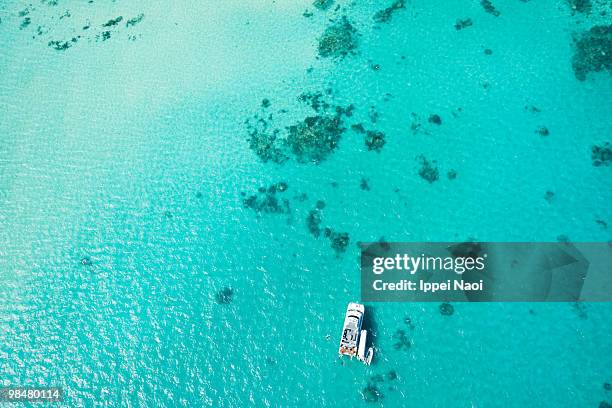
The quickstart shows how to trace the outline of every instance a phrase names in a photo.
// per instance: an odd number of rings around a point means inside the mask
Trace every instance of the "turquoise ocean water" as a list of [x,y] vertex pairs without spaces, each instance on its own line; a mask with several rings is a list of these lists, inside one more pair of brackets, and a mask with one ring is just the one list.
[[[612,24],[610,3],[594,0],[590,10],[572,10],[567,1],[496,1],[490,10],[478,1],[413,1],[381,14],[393,1],[336,1],[325,10],[302,0],[132,2],[20,1],[0,2],[0,385],[52,385],[65,387],[65,406],[175,406],[596,407],[612,398],[604,383],[612,383],[612,306],[605,304],[455,304],[453,316],[441,315],[438,304],[374,304],[369,311],[375,333],[376,358],[372,367],[337,359],[338,338],[347,302],[359,299],[358,241],[459,241],[471,238],[492,241],[608,241],[612,239],[612,168],[609,161],[595,167],[591,149],[612,141],[612,78],[608,72],[591,72],[580,81],[572,67],[576,39],[593,26]],[[281,140],[308,117],[339,118],[338,137],[317,156],[317,162],[277,141],[258,153],[254,147],[276,128]],[[331,41],[332,55],[320,55],[326,33],[338,34]],[[288,160],[263,160],[278,151]]]

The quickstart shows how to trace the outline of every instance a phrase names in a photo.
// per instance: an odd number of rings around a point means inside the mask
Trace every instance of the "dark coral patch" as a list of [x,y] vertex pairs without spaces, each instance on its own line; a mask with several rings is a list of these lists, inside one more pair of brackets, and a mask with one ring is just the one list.
[[567,0],[568,4],[572,11],[582,13],[590,13],[592,9],[592,1],[590,0]]
[[377,22],[382,23],[390,21],[394,13],[399,10],[404,9],[406,1],[404,0],[395,0],[390,6],[382,10],[380,10],[374,14],[373,19]]
[[496,17],[500,15],[500,13],[494,6],[490,0],[481,0],[481,4],[485,11],[490,14],[494,15]]
[[399,329],[401,330],[397,330],[393,337],[396,341],[392,347],[396,350],[407,350],[411,348],[411,343],[408,337],[405,332],[406,331]]
[[322,98],[326,97],[323,93],[319,92],[303,92],[298,98],[299,101],[309,104],[312,109],[318,112],[329,109],[332,106]]
[[547,127],[541,126],[536,130],[536,133],[543,137],[547,136],[551,133],[550,132]]
[[421,162],[421,167],[418,173],[422,178],[430,183],[436,182],[439,178],[439,171],[435,160],[431,161],[427,160],[423,155],[418,158]]
[[591,148],[591,157],[593,166],[599,167],[600,166],[607,166],[612,165],[612,145],[608,141],[600,145],[593,145]]
[[575,38],[575,46],[572,64],[575,76],[578,80],[582,81],[586,80],[588,72],[598,72],[606,70],[612,74],[612,24],[607,26],[595,26]]
[[248,138],[249,146],[264,163],[270,161],[279,164],[281,164],[288,160],[288,157],[279,146],[279,139],[280,129],[271,129],[271,122],[267,119],[262,118],[256,115],[252,120],[247,120],[246,123],[249,136]]
[[454,307],[449,303],[445,302],[445,303],[440,304],[439,309],[440,313],[445,316],[450,316],[454,314]]
[[111,19],[106,22],[107,23],[102,24],[102,27],[110,27],[118,25],[123,19],[123,17],[121,16],[119,16],[114,19]]
[[320,227],[322,220],[322,210],[324,207],[324,201],[319,201],[314,209],[310,210],[306,219],[306,224],[309,231],[315,238],[319,237],[321,233],[321,227]]
[[360,184],[360,188],[365,191],[369,191],[370,190],[369,181],[367,178],[362,177],[361,180]]
[[[287,183],[282,182],[267,187],[261,187],[256,194],[251,195],[243,199],[243,207],[252,209],[259,214],[265,213],[272,214],[286,214],[290,213],[290,209],[289,200],[279,198],[276,193],[283,193],[288,188]],[[243,195],[247,195],[244,192]]]
[[461,30],[465,28],[469,27],[473,25],[473,21],[469,18],[465,19],[458,19],[455,24],[455,26],[454,26],[456,30]]
[[350,235],[346,232],[336,232],[328,228],[326,228],[325,232],[325,236],[329,238],[331,248],[335,251],[338,256],[345,252],[348,246],[350,241]]
[[367,131],[365,138],[365,144],[370,151],[372,150],[380,152],[386,142],[384,133],[379,131],[374,130],[372,131]]
[[351,53],[356,49],[358,44],[357,39],[357,31],[350,23],[346,17],[342,17],[340,21],[328,26],[320,38],[318,44],[318,52],[320,56],[325,58],[329,57],[336,58],[342,58]]
[[374,403],[374,402],[378,402],[383,397],[376,385],[372,384],[373,383],[368,383],[368,385],[363,389],[362,394],[363,399],[367,402]]
[[341,119],[338,115],[332,116],[323,115],[307,117],[301,122],[288,128],[287,144],[298,161],[302,163],[313,163],[317,164],[326,159],[329,154],[336,148],[344,130]]
[[442,124],[442,120],[440,116],[437,114],[431,114],[428,119],[429,123],[435,124],[436,125],[440,125]]
[[356,124],[352,124],[351,126],[351,130],[355,131],[353,132],[364,134],[366,131],[363,125],[364,124],[358,123]]
[[545,200],[550,203],[551,202],[553,201],[555,194],[554,192],[550,191],[546,191],[545,195],[544,196]]
[[58,51],[64,51],[71,47],[72,43],[68,41],[63,41],[53,40],[48,42],[48,46]]
[[217,303],[220,304],[229,304],[232,302],[234,293],[233,289],[229,287],[224,287],[224,288],[216,293],[215,298]]
[[126,27],[129,27],[134,26],[141,22],[144,18],[144,14],[142,13],[137,16],[126,21]]
[[31,19],[30,17],[26,17],[21,23],[20,25],[20,29],[24,29],[28,27],[31,23]]
[[333,4],[334,2],[334,0],[316,0],[313,2],[313,6],[318,9],[322,11],[328,10]]

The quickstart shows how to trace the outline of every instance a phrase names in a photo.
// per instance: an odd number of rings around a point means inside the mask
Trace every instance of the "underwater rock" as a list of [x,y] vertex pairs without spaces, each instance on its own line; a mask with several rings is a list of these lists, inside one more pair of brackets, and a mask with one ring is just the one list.
[[261,106],[264,108],[268,108],[271,104],[272,103],[268,100],[270,99],[264,98],[262,101]]
[[397,340],[396,342],[393,346],[395,350],[407,350],[411,348],[411,343],[406,334],[404,330],[398,329],[394,335],[393,334],[393,338]]
[[344,15],[341,20],[333,24],[326,29],[320,38],[318,44],[318,52],[321,57],[325,58],[329,57],[336,58],[342,58],[351,53],[357,48],[357,32]]
[[379,131],[366,131],[365,143],[369,151],[374,150],[378,152],[382,149],[386,142],[384,133]]
[[574,55],[572,61],[572,65],[576,79],[582,81],[586,80],[588,72],[598,72],[606,70],[612,75],[612,24],[607,26],[600,25],[592,27],[590,30],[584,32],[580,35],[575,37]]
[[440,116],[436,114],[433,114],[429,116],[428,121],[433,124],[440,125],[442,124],[442,120]]
[[395,370],[390,370],[387,374],[387,379],[392,381],[397,379],[398,377],[398,376]]
[[612,405],[608,403],[605,401],[601,401],[599,407],[600,408],[612,408]]
[[592,8],[592,4],[591,0],[567,0],[567,2],[572,11],[576,11],[582,13],[590,13]]
[[[272,185],[268,188],[262,187],[258,190],[258,193],[243,199],[243,207],[252,209],[259,214],[264,213],[274,214],[290,213],[290,207],[288,199],[280,199],[277,197],[277,193],[283,193],[289,186],[284,182],[279,182],[279,183]],[[246,195],[243,191],[242,195]]]
[[286,142],[298,161],[302,163],[313,163],[317,164],[324,160],[336,147],[345,129],[342,126],[342,121],[339,115],[333,117],[325,115],[308,117],[301,122],[288,128],[288,136]]
[[612,391],[612,384],[607,382],[606,381],[603,385],[604,390],[607,391]]
[[454,314],[454,307],[449,303],[445,302],[445,303],[440,304],[439,309],[440,313],[445,316],[450,316]]
[[111,38],[111,32],[109,31],[105,31],[101,33],[101,37],[99,37],[103,40],[101,41],[105,41]]
[[457,19],[455,26],[455,27],[456,30],[460,30],[471,26],[473,25],[473,22],[470,17],[466,19]]
[[449,180],[453,180],[456,179],[457,175],[457,174],[456,170],[452,169],[447,172],[447,177]]
[[435,160],[430,162],[423,156],[419,156],[419,160],[421,161],[421,167],[418,173],[422,178],[430,183],[436,182],[439,178],[439,171]]
[[374,402],[378,402],[382,397],[382,395],[378,389],[374,384],[368,383],[368,385],[363,389],[362,394],[363,399],[367,402],[374,403]]
[[86,266],[91,266],[93,263],[91,259],[92,258],[86,257],[82,257],[80,261],[81,265]]
[[165,217],[169,219],[173,218],[173,215],[171,211],[165,211],[164,213]]
[[608,228],[608,224],[604,220],[598,219],[594,221],[603,229],[607,229]]
[[374,21],[381,23],[390,21],[394,13],[399,10],[405,8],[405,0],[396,0],[388,7],[375,13],[373,17]]
[[500,13],[494,6],[490,0],[481,0],[481,4],[485,11],[490,14],[494,15],[496,17],[500,15]]
[[217,303],[220,304],[230,304],[232,301],[234,292],[232,288],[228,287],[224,287],[222,290],[218,291],[215,297]]
[[106,22],[107,23],[102,24],[102,27],[110,27],[118,25],[123,19],[123,17],[121,16],[119,16],[114,19],[111,19]]
[[487,48],[485,49],[484,50],[484,54],[487,55],[492,55],[493,51],[491,49]]
[[608,141],[600,145],[593,145],[591,148],[591,155],[593,166],[599,167],[600,166],[607,166],[612,165],[612,145]]
[[334,2],[334,0],[316,0],[313,2],[313,6],[318,9],[322,11],[328,10],[333,4]]

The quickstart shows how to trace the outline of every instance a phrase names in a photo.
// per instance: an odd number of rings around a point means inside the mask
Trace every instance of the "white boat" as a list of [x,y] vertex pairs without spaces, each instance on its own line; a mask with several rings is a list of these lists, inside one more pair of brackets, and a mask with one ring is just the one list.
[[345,355],[351,357],[351,358],[357,355],[359,338],[365,309],[363,305],[351,302],[348,306],[345,317],[339,349],[339,355],[341,356]]
[[362,329],[363,320],[365,311],[364,305],[352,302],[348,305],[345,317],[339,349],[339,355],[342,356],[356,357],[361,361],[368,365],[370,364],[373,356],[373,350],[371,346],[366,353],[367,339],[367,331]]

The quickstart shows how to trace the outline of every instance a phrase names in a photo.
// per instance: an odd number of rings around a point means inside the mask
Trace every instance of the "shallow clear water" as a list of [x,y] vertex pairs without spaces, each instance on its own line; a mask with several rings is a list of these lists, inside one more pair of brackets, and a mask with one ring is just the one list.
[[[572,12],[565,1],[496,2],[498,16],[486,12],[479,2],[412,2],[381,24],[372,17],[390,2],[338,1],[325,12],[304,1],[148,2],[4,2],[0,6],[0,385],[63,385],[67,405],[146,406],[380,406],[489,407],[560,406],[595,407],[612,397],[602,384],[612,382],[611,306],[602,304],[456,304],[453,316],[441,316],[437,304],[372,304],[377,356],[372,367],[337,360],[337,338],[347,302],[359,297],[358,241],[488,240],[499,241],[611,240],[612,166],[593,166],[590,147],[612,141],[612,78],[607,72],[591,73],[581,82],[572,71],[573,36],[597,24],[611,24],[612,9],[597,1],[590,13]],[[305,92],[320,93],[331,109],[355,104],[352,116],[341,116],[345,129],[337,145],[319,164],[301,163],[290,150],[285,163],[263,162],[250,146],[247,121],[257,115],[285,135],[287,127],[319,113],[297,98]],[[318,57],[317,40],[343,15],[352,23],[357,46],[345,57]],[[385,144],[379,152],[367,149],[363,134],[349,127],[356,124],[385,133]],[[334,250],[322,230],[349,233],[350,241],[344,252]],[[309,232],[308,216],[321,199],[319,238]],[[439,178],[430,182],[419,175],[426,161]],[[364,401],[367,384],[378,389],[378,402]],[[287,183],[286,191],[256,193],[278,182]],[[474,24],[457,31],[456,20],[469,18]],[[442,118],[440,126],[427,120],[434,113]],[[217,299],[224,288],[231,288],[232,295]],[[255,206],[243,202],[256,194]]]

